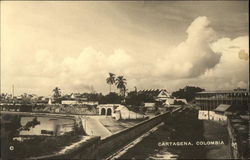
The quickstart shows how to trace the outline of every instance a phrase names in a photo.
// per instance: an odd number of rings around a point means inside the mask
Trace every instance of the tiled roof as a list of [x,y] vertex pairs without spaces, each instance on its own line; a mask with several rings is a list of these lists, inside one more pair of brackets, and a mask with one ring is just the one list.
[[152,96],[158,96],[159,94],[162,90],[163,89],[159,90],[161,89],[148,89],[146,90],[142,90],[138,91],[138,94],[144,94]]

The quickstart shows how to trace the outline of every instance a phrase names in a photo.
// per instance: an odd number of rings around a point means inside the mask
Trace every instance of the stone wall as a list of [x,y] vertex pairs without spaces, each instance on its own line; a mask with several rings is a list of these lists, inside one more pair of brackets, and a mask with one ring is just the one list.
[[100,141],[100,137],[95,137],[85,143],[82,144],[77,146],[68,152],[64,154],[55,154],[47,156],[41,157],[36,157],[32,159],[102,159],[107,157],[114,153],[126,145],[130,142],[137,138],[151,129],[162,122],[163,122],[168,118],[174,115],[175,113],[178,114],[180,108],[159,115],[155,117],[142,122],[130,128],[125,129],[117,133],[105,138],[101,140]]
[[232,159],[249,159],[249,136],[248,138],[249,127],[248,120],[243,119],[239,116],[228,116],[228,123],[227,127],[229,135],[229,152]]

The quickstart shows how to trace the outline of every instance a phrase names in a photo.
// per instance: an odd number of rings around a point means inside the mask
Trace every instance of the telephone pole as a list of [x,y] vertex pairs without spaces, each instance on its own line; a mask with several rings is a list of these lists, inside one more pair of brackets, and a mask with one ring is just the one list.
[[14,83],[12,86],[12,98],[14,98]]

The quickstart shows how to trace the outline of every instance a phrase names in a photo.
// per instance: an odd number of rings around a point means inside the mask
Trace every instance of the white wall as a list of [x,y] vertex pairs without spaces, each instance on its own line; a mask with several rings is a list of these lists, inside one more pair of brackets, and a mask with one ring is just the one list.
[[199,110],[198,119],[201,120],[209,120],[218,121],[222,121],[222,122],[227,120],[227,116],[215,113],[216,112],[212,111]]
[[138,113],[132,112],[134,111],[129,111],[127,107],[120,105],[122,106],[120,106],[117,108],[115,110],[114,116],[116,120],[121,119],[141,119],[146,117],[147,116]]

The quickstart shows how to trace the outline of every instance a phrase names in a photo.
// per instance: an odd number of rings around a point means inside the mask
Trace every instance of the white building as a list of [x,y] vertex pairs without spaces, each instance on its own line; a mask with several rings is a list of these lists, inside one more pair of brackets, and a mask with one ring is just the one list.
[[99,111],[99,115],[111,116],[115,118],[116,120],[123,119],[139,119],[146,118],[146,116],[142,114],[137,113],[129,110],[126,106],[119,104],[100,104],[102,105],[98,105],[97,107]]
[[98,105],[98,102],[96,101],[80,101],[71,99],[69,100],[62,100],[61,103],[64,104],[72,105],[75,104],[80,104],[83,105],[81,104],[90,105]]
[[113,117],[117,120],[122,119],[142,119],[148,117],[145,115],[141,114],[131,111],[126,107],[122,105],[119,105],[119,107],[117,107],[114,111]]

